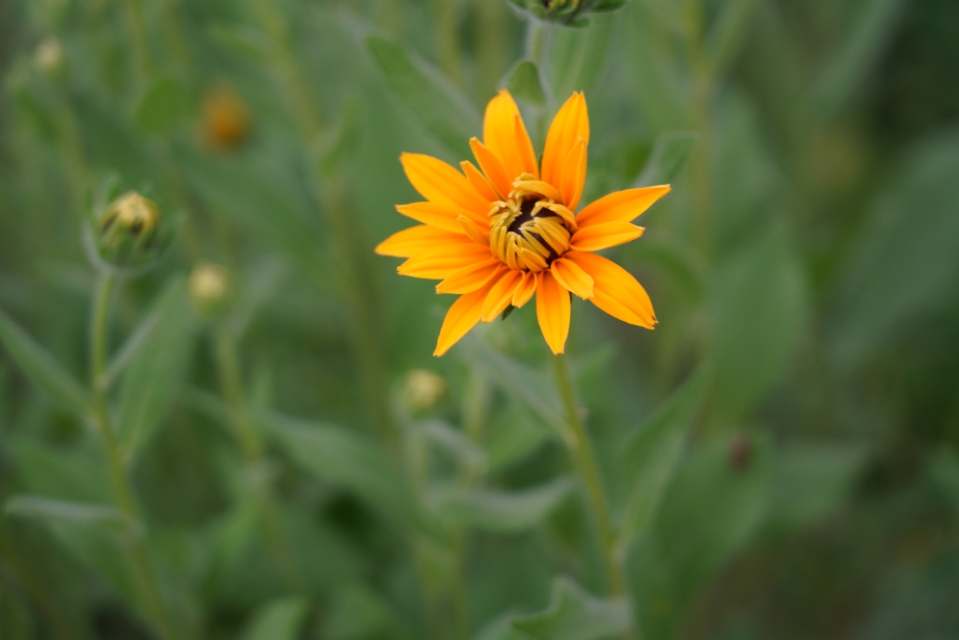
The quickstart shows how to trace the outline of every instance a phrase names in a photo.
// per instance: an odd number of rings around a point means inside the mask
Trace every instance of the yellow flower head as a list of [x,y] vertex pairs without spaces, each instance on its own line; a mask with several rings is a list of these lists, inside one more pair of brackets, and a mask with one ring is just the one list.
[[434,355],[441,356],[481,320],[489,323],[509,307],[522,307],[536,295],[537,318],[551,351],[562,354],[570,324],[570,292],[590,301],[609,314],[628,323],[652,329],[656,319],[650,299],[641,285],[623,268],[594,252],[639,238],[645,230],[630,223],[671,189],[668,185],[614,192],[592,203],[576,214],[585,181],[590,126],[584,94],[575,92],[556,115],[548,133],[540,164],[514,99],[505,89],[489,102],[484,119],[483,143],[475,137],[469,142],[482,172],[467,160],[461,163],[462,173],[446,163],[426,155],[404,153],[400,158],[409,181],[427,201],[397,206],[398,212],[424,224],[396,233],[376,248],[378,254],[408,258],[398,269],[400,274],[441,281],[436,292],[461,295],[446,314]]

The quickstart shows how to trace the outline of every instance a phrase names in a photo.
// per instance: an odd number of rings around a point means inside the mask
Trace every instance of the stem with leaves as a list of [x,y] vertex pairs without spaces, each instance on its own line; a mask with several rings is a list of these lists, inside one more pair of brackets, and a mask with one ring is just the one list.
[[91,387],[94,403],[93,421],[107,460],[108,471],[117,506],[132,523],[137,523],[138,528],[128,540],[128,559],[134,581],[143,605],[156,628],[157,632],[163,640],[176,640],[183,637],[176,630],[162,597],[157,577],[153,569],[145,542],[145,535],[135,501],[132,486],[110,417],[108,392],[109,386],[106,375],[106,351],[110,304],[115,283],[115,277],[105,269],[100,272],[94,295],[90,335]]
[[255,425],[251,419],[244,398],[244,393],[236,342],[228,327],[220,324],[215,328],[215,358],[222,395],[227,404],[230,426],[252,477],[254,493],[260,516],[259,522],[275,563],[291,588],[298,591],[305,590],[303,578],[297,568],[294,557],[282,532],[269,473],[263,451],[263,446]]

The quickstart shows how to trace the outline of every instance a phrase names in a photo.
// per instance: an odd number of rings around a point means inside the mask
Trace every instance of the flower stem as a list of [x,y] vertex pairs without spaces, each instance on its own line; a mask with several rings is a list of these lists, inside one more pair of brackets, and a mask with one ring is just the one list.
[[[108,388],[105,380],[106,344],[110,303],[115,282],[114,276],[105,270],[100,273],[95,291],[90,333],[91,355],[91,384],[94,401],[94,411],[93,420],[107,460],[108,470],[117,506],[133,522],[140,522],[131,484],[111,421],[108,403]],[[131,537],[127,551],[134,582],[147,613],[152,620],[162,640],[176,640],[182,637],[176,630],[162,597],[158,581],[151,564],[142,532]]]
[[558,390],[564,402],[569,430],[567,444],[575,466],[584,487],[586,500],[596,527],[606,572],[610,596],[616,598],[624,596],[626,589],[625,575],[617,554],[609,504],[599,471],[595,453],[578,410],[573,387],[564,355],[556,355],[553,360]]
[[[262,442],[246,407],[236,342],[226,327],[218,326],[215,331],[215,358],[222,394],[229,408],[229,419],[233,434],[241,450],[244,459],[251,468],[263,468],[265,464]],[[304,581],[298,570],[280,524],[270,477],[256,479],[254,491],[260,514],[260,525],[274,561],[291,588],[298,591],[305,590]]]

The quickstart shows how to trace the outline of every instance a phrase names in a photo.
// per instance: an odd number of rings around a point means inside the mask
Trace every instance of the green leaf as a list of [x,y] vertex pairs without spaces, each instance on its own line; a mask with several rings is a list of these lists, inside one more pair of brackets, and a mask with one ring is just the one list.
[[460,157],[468,157],[470,153],[468,140],[481,131],[479,114],[466,97],[437,70],[402,47],[379,37],[371,36],[366,41],[373,58],[384,73],[395,92],[430,133],[446,145]]
[[959,130],[954,129],[919,145],[910,152],[895,176],[870,206],[858,240],[850,249],[847,261],[841,268],[835,302],[837,309],[832,341],[833,357],[845,366],[863,364],[865,359],[924,335],[925,320],[941,316],[954,302],[954,297],[944,293],[956,291],[959,286],[959,252],[952,250],[959,241],[959,219],[954,205],[959,199]]
[[429,441],[438,448],[448,453],[458,462],[466,467],[477,468],[482,468],[486,466],[486,454],[482,447],[471,440],[460,430],[456,429],[445,423],[437,420],[429,420],[418,423],[418,427]]
[[593,597],[568,578],[560,577],[555,580],[549,607],[542,612],[514,619],[513,623],[514,627],[542,640],[598,640],[623,633],[631,629],[631,618],[628,604],[624,601],[611,601]]
[[660,407],[641,429],[629,435],[621,448],[616,468],[627,491],[619,535],[619,544],[628,545],[635,536],[643,532],[661,503],[662,497],[678,466],[684,452],[688,431],[707,390],[711,375],[709,369],[702,369],[696,373]]
[[156,309],[148,315],[130,335],[111,360],[103,377],[103,384],[108,387],[129,364],[144,345],[147,337],[151,334],[156,327],[161,317],[160,310]]
[[554,29],[552,33],[552,42],[549,48],[550,66],[553,72],[548,79],[557,100],[563,103],[575,90],[590,92],[596,85],[612,59],[609,53],[616,34],[617,16],[606,16],[593,17],[590,29]]
[[129,539],[142,535],[142,526],[137,522],[116,508],[104,505],[58,500],[28,495],[17,495],[8,499],[4,506],[7,514],[53,522],[60,521],[82,526],[90,527],[96,530],[125,539]]
[[856,93],[872,67],[877,61],[893,35],[900,12],[905,4],[904,0],[864,0],[858,14],[852,18],[848,32],[841,38],[842,48],[822,72],[812,91],[812,103],[822,117],[828,117],[837,110]]
[[[683,612],[706,582],[758,533],[768,511],[771,467],[768,445],[764,439],[739,435],[705,441],[686,456],[662,500],[660,510],[647,534],[639,538],[627,560],[637,618],[643,626],[643,637],[649,640],[662,640],[673,637],[676,626],[684,619]],[[743,460],[736,461],[737,448],[744,448]]]
[[188,120],[192,112],[192,100],[188,89],[177,79],[170,77],[160,77],[153,81],[137,105],[134,116],[135,120],[140,127],[148,132],[158,134],[169,133],[179,125]]
[[506,87],[515,98],[523,99],[537,106],[543,106],[546,101],[547,92],[544,86],[542,77],[538,68],[532,60],[523,60],[516,63],[509,73]]
[[808,311],[807,286],[798,257],[784,229],[774,224],[721,265],[718,273],[717,310],[714,331],[714,353],[715,379],[713,405],[716,415],[728,423],[735,422],[752,410],[774,383],[779,379],[799,345],[805,327]]
[[302,468],[351,491],[408,530],[412,529],[418,520],[415,502],[404,476],[373,442],[363,435],[336,426],[302,421],[272,413],[261,412],[255,415],[255,420]]
[[758,0],[732,0],[723,6],[714,26],[709,33],[705,57],[707,61],[709,78],[714,82],[721,82],[724,74],[740,49],[748,33],[748,28],[755,11],[759,5]]
[[833,512],[850,493],[867,460],[867,447],[854,444],[833,444],[789,443],[774,452],[771,520],[773,525],[788,528],[808,527]]
[[171,408],[176,395],[185,377],[196,336],[197,324],[189,302],[185,279],[178,278],[169,284],[159,298],[150,314],[157,317],[156,325],[132,359],[123,378],[120,398],[119,441],[125,455],[134,458],[155,431]]
[[42,388],[66,408],[85,418],[92,412],[92,400],[89,394],[62,366],[52,355],[36,342],[11,319],[0,310],[0,338],[10,355],[34,384]]
[[296,640],[305,621],[308,610],[308,602],[306,598],[300,597],[291,597],[272,601],[258,608],[241,637],[244,640]]
[[215,25],[208,31],[212,40],[225,49],[238,56],[252,62],[261,62],[269,58],[271,45],[269,39],[260,31],[250,26],[238,24],[232,25],[223,24]]
[[653,150],[642,173],[636,181],[633,187],[641,187],[668,184],[674,181],[685,167],[697,139],[697,135],[693,132],[677,131],[667,131],[657,136]]
[[496,491],[485,489],[454,488],[439,492],[435,497],[439,513],[446,518],[462,526],[498,532],[516,532],[531,528],[537,525],[568,496],[572,488],[572,482],[566,478],[560,478],[544,485],[520,491]]
[[[689,128],[693,125],[690,111],[689,84],[685,73],[673,52],[669,31],[662,29],[644,7],[636,6],[637,10],[624,13],[624,27],[628,29],[623,40],[630,60],[630,76],[633,80],[638,104],[643,117],[653,131],[665,131]],[[646,4],[655,4],[660,15],[670,14],[667,19],[672,20],[672,12],[678,13],[676,33],[682,33],[682,3],[671,0],[647,0]]]
[[388,629],[396,627],[392,613],[381,597],[364,585],[358,583],[337,591],[333,598],[330,614],[325,624],[325,637],[331,640],[360,640],[374,637],[389,636]]
[[562,436],[566,434],[568,428],[559,408],[562,404],[554,388],[544,375],[512,359],[479,340],[468,337],[461,342],[460,353],[469,365],[482,369],[503,392],[519,400],[544,422]]

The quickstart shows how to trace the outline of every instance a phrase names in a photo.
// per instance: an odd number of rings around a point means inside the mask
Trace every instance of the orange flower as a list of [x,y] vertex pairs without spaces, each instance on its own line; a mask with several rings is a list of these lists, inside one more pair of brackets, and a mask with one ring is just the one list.
[[670,190],[668,185],[619,191],[600,198],[575,215],[585,183],[589,126],[585,95],[575,92],[556,115],[548,133],[541,162],[538,166],[533,146],[513,97],[504,89],[488,103],[484,120],[483,143],[474,137],[469,142],[482,172],[468,160],[461,163],[462,173],[446,163],[426,155],[404,153],[400,158],[409,180],[426,201],[396,206],[399,212],[423,224],[395,234],[375,248],[378,254],[407,258],[397,272],[414,277],[441,280],[436,292],[461,295],[446,314],[434,355],[441,356],[481,320],[489,323],[511,306],[522,307],[536,295],[537,318],[546,341],[555,355],[563,352],[570,324],[570,293],[589,300],[605,312],[628,323],[652,329],[656,320],[651,301],[642,286],[624,268],[593,252],[625,243],[640,237],[645,229],[630,223]]

